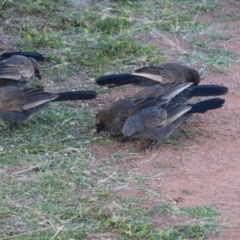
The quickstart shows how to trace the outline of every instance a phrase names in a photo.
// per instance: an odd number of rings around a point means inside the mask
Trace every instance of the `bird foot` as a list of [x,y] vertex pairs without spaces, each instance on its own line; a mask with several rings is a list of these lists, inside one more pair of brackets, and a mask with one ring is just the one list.
[[159,140],[155,141],[157,140],[152,140],[147,146],[142,149],[144,150],[148,150],[152,149],[156,147],[161,143],[162,139]]
[[111,134],[112,137],[116,137],[117,138],[123,135],[121,134],[123,133],[117,133],[115,134]]
[[127,142],[130,141],[130,137],[126,137],[126,136],[121,139],[122,144],[123,142]]

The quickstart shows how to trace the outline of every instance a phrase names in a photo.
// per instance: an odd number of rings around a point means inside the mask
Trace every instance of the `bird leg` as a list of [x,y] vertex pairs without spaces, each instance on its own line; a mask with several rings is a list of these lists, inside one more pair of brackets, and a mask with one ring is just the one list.
[[123,133],[113,133],[115,134],[110,134],[111,137],[113,137],[117,138],[123,135],[121,134]]
[[162,138],[158,140],[152,140],[147,146],[143,148],[143,150],[147,150],[152,149],[156,147],[161,143],[162,139]]

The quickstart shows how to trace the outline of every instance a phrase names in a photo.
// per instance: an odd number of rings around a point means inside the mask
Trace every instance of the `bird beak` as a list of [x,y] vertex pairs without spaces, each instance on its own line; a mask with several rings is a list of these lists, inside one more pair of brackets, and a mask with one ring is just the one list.
[[42,77],[41,76],[38,72],[37,74],[34,75],[41,80]]
[[105,129],[99,126],[96,126],[96,132],[98,133],[104,130]]
[[126,136],[122,138],[121,141],[122,142],[126,142],[130,140],[130,137],[128,136]]

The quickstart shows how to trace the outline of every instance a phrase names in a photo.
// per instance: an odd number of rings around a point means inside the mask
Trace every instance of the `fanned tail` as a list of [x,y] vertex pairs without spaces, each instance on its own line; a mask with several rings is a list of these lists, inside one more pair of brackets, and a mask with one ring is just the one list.
[[217,109],[222,107],[225,101],[224,99],[219,98],[216,98],[212,99],[206,100],[193,104],[187,104],[190,105],[192,108],[186,113],[188,114],[199,113],[203,113],[209,110]]

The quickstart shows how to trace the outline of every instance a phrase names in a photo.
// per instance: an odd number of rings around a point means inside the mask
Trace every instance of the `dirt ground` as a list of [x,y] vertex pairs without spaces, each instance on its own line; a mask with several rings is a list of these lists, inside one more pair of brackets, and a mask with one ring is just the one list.
[[[201,84],[220,84],[229,87],[229,93],[225,96],[226,102],[223,108],[214,111],[210,111],[205,114],[193,116],[191,120],[190,129],[196,134],[191,138],[184,136],[180,140],[184,143],[184,147],[176,147],[172,145],[164,144],[153,150],[148,153],[140,153],[128,161],[124,161],[118,164],[117,168],[124,168],[133,173],[159,175],[161,180],[149,182],[149,190],[153,190],[161,193],[168,201],[172,201],[178,206],[196,206],[211,205],[221,212],[220,221],[228,226],[226,230],[217,237],[211,239],[223,239],[234,240],[239,239],[240,231],[240,109],[240,68],[239,64],[234,64],[229,72],[225,73],[216,72],[208,74],[202,81]],[[235,37],[229,41],[220,41],[218,45],[234,51],[240,55],[240,21],[219,23],[231,27],[226,32]],[[240,9],[229,4],[219,13],[204,14],[199,16],[198,21],[203,21],[211,23],[218,14],[233,12],[240,17]],[[100,155],[116,152],[116,150],[129,148],[129,145],[119,143],[109,149],[109,146],[95,146],[94,151]],[[100,95],[99,100],[105,102],[122,95],[124,91],[119,90],[110,95]],[[132,190],[126,187],[116,190],[119,194],[130,195]],[[140,148],[139,143],[132,143],[136,148]],[[141,195],[141,192],[136,192],[137,195]],[[161,166],[161,168],[156,168],[156,166]],[[159,226],[161,225],[161,221],[159,221]]]

